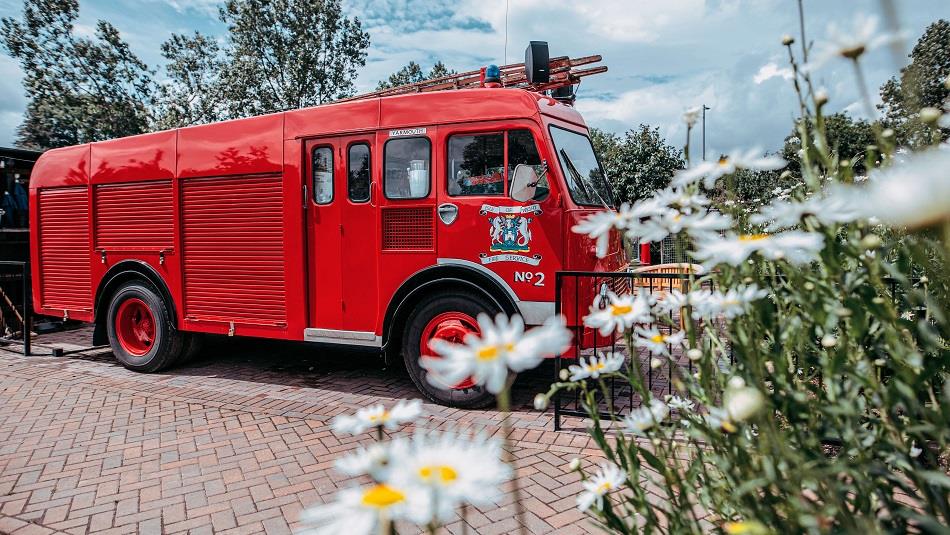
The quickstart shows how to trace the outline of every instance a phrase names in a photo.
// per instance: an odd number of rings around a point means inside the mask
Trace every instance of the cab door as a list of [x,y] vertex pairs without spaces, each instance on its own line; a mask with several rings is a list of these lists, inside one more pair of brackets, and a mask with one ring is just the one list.
[[306,172],[305,179],[310,193],[306,202],[306,219],[308,242],[309,327],[323,329],[342,330],[343,303],[341,258],[342,250],[342,207],[344,203],[339,193],[343,175],[341,140],[335,137],[309,140],[305,143]]
[[[440,262],[457,262],[494,273],[513,289],[520,299],[530,301],[549,301],[553,299],[554,272],[560,268],[561,248],[560,215],[555,192],[551,191],[543,163],[547,160],[540,130],[533,122],[522,122],[473,125],[442,129],[440,139],[444,152],[445,168],[440,183],[438,205],[438,238]],[[539,177],[533,195],[525,201],[517,201],[510,196],[511,180],[518,164],[530,166]]]
[[379,158],[374,149],[375,133],[338,138],[341,155],[339,169],[342,179],[336,188],[340,198],[341,222],[340,238],[341,248],[342,302],[341,306],[342,329],[349,331],[374,332],[378,305],[378,208],[378,184],[373,180],[379,165]]

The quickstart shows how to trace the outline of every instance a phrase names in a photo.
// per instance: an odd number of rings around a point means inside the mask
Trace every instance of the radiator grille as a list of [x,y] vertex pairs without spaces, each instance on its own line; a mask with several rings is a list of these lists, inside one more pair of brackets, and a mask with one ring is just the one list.
[[382,208],[382,250],[422,250],[429,251],[434,250],[434,210],[430,207],[413,207],[409,208]]
[[105,185],[95,187],[95,247],[108,250],[119,249],[163,249],[170,248],[174,245],[173,192],[170,180],[143,184],[125,185]]
[[185,304],[185,315],[193,319],[199,319],[270,325],[286,325],[286,302],[282,192],[281,177],[276,176],[191,179],[182,181],[182,210]]
[[41,306],[48,309],[65,310],[91,310],[91,287],[88,208],[88,190],[85,186],[76,188],[42,189],[38,193],[39,214],[39,253],[41,284]]

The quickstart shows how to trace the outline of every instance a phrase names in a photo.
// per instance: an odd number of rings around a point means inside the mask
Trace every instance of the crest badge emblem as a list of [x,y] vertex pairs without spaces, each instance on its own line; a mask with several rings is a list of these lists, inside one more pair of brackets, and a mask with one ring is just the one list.
[[489,253],[480,253],[481,264],[488,264],[498,262],[517,262],[535,266],[539,265],[541,258],[540,254],[530,255],[531,247],[532,233],[530,225],[533,219],[532,215],[537,215],[542,212],[538,204],[527,206],[494,206],[483,204],[479,214],[488,216],[490,242]]

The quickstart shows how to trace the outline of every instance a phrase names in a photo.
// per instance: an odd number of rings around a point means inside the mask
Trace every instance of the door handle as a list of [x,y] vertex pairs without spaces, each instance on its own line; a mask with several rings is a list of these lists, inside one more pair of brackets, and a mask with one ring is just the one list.
[[439,205],[437,210],[440,220],[447,225],[451,225],[456,220],[458,213],[458,208],[456,205],[449,203],[444,203]]

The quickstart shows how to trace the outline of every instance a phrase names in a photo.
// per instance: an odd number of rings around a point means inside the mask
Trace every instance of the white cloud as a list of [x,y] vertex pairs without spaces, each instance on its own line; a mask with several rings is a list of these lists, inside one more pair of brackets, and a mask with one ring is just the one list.
[[776,77],[780,77],[785,80],[791,80],[793,77],[793,70],[789,67],[780,67],[773,61],[762,66],[759,70],[753,77],[753,81],[757,84],[761,84],[768,80]]

